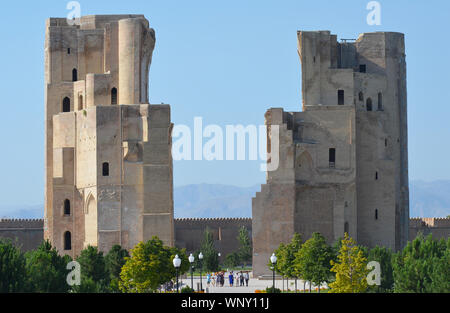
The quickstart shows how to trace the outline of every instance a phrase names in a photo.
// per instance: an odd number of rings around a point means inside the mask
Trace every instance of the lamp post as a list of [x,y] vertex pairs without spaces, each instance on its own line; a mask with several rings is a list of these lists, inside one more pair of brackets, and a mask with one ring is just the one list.
[[193,287],[193,270],[194,266],[193,264],[195,259],[193,255],[191,254],[193,253],[191,253],[188,259],[191,265],[191,286],[192,290],[194,290]]
[[275,288],[275,266],[277,261],[277,257],[276,256],[274,252],[270,258],[271,263],[272,263],[273,279],[273,288],[272,292],[274,292]]
[[202,264],[203,256],[202,252],[200,252],[198,257],[200,261],[200,291],[203,291],[202,284]]
[[179,268],[181,264],[181,260],[177,254],[173,260],[173,264],[176,270],[176,281],[177,289],[177,293],[179,293],[178,275]]

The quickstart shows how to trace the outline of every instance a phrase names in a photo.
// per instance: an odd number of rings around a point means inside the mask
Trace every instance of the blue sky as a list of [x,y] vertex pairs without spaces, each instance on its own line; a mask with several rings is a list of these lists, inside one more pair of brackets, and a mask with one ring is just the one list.
[[[252,124],[259,125],[264,123],[264,112],[271,107],[283,107],[287,110],[298,111],[301,106],[301,87],[300,66],[296,48],[296,30],[330,30],[341,38],[356,38],[359,33],[375,31],[395,31],[405,33],[408,76],[409,167],[410,179],[434,180],[439,179],[450,179],[450,126],[450,92],[448,75],[450,68],[448,32],[450,28],[450,1],[381,1],[381,26],[369,26],[366,22],[368,1],[353,0],[341,1],[247,1],[166,1],[100,1],[80,1],[82,15],[133,13],[145,15],[156,32],[157,41],[150,73],[150,103],[168,103],[172,105],[172,119],[175,124],[192,125],[194,116],[203,116],[203,124]],[[43,53],[46,17],[67,17],[66,1],[25,1],[2,2],[0,33],[3,45],[0,51],[0,64],[2,68],[0,130],[2,149],[0,156],[1,181],[1,205],[44,203],[44,74]],[[217,183],[249,186],[264,182],[265,176],[259,169],[260,161],[179,161],[174,163],[174,182],[176,186],[194,183]]]

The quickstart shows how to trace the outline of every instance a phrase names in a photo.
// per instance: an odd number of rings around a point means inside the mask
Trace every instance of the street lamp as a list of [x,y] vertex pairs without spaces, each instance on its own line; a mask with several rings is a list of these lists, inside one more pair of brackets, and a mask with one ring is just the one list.
[[179,268],[181,264],[181,260],[177,254],[173,260],[173,264],[176,270],[176,281],[177,289],[177,293],[179,292],[178,275]]
[[203,291],[202,284],[202,264],[203,256],[202,252],[200,252],[198,257],[200,261],[200,291]]
[[275,290],[275,266],[277,261],[277,257],[276,256],[274,252],[270,258],[271,264],[272,262],[273,278],[273,288],[272,292],[276,291]]
[[188,259],[191,265],[191,286],[192,290],[194,290],[193,287],[193,270],[194,266],[193,264],[195,259],[193,255],[191,254],[193,253],[191,253]]

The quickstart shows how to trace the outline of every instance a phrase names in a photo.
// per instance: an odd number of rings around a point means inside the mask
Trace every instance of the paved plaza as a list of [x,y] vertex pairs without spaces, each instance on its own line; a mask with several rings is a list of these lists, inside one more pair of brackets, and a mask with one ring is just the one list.
[[[202,285],[205,292],[212,293],[255,293],[255,290],[264,290],[268,287],[272,287],[273,283],[273,279],[258,279],[250,277],[248,286],[236,286],[230,287],[228,277],[228,273],[226,273],[225,283],[223,287],[217,286],[217,283],[214,284],[212,283],[208,285],[206,281],[206,276],[202,276]],[[180,288],[183,288],[185,286],[191,286],[191,276],[187,275],[180,279]],[[283,290],[283,279],[275,279],[275,287]],[[200,284],[200,276],[194,276],[193,281],[193,285],[195,290],[197,290],[197,284]],[[297,290],[304,290],[304,282],[301,280],[297,280]],[[295,280],[289,280],[289,289],[293,291],[295,288]],[[287,283],[284,279],[284,290],[288,289],[287,288]],[[307,290],[309,290],[309,285],[306,281],[305,288]]]

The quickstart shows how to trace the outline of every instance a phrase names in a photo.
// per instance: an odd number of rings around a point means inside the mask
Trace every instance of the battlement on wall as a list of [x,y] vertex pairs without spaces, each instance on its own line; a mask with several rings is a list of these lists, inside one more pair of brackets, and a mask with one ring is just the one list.
[[251,218],[178,218],[174,220],[177,221],[183,222],[188,221],[226,221],[230,222],[241,221],[251,221]]
[[37,229],[42,230],[44,225],[44,220],[42,219],[0,219],[0,230],[3,229],[18,229],[16,228],[25,229]]
[[251,226],[252,218],[180,218],[178,219],[174,219],[175,224],[175,228],[180,227],[200,227],[198,226],[207,227],[205,226],[216,227],[232,226],[241,225],[247,225]]
[[450,218],[410,218],[410,227],[450,227]]

